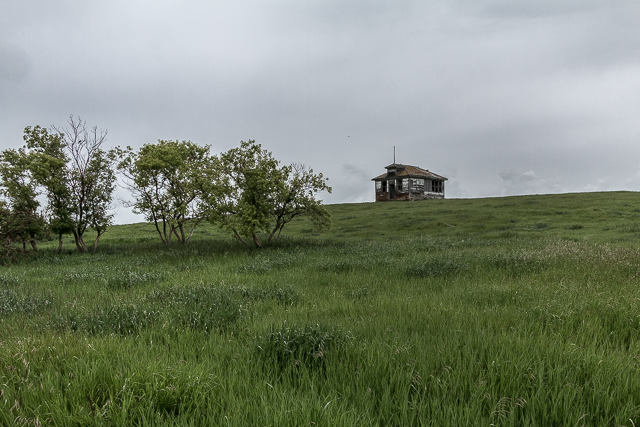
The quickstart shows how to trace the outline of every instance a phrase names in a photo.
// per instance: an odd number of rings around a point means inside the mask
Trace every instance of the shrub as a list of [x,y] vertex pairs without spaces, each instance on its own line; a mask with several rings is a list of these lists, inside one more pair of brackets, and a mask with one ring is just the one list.
[[318,325],[303,327],[290,327],[285,323],[280,329],[271,331],[268,335],[259,339],[256,348],[256,353],[265,366],[274,366],[277,371],[283,371],[289,369],[297,370],[302,367],[310,370],[324,372],[326,365],[327,358],[344,350],[352,340],[350,333],[341,331],[334,328],[328,328]]

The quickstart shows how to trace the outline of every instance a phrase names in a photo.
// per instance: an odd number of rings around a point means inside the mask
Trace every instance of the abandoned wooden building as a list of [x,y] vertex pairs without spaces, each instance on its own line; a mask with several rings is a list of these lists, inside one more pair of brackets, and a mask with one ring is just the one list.
[[445,185],[446,178],[424,169],[414,166],[393,163],[386,167],[387,172],[372,179],[375,183],[376,201],[404,200],[443,199],[445,195]]

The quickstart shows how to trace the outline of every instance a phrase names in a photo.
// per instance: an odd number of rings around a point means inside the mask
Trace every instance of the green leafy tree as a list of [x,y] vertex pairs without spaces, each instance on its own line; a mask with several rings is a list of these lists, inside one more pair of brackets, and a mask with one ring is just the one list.
[[273,227],[266,243],[270,243],[273,239],[278,240],[284,226],[296,217],[304,216],[310,220],[317,230],[327,230],[331,224],[331,217],[329,212],[320,200],[316,198],[318,193],[324,191],[331,193],[332,189],[327,185],[328,179],[324,177],[322,173],[316,175],[312,169],[302,164],[296,163],[282,168],[286,178],[280,192],[276,194],[273,210]]
[[63,135],[56,132],[50,132],[45,128],[37,125],[33,127],[25,127],[23,138],[29,151],[31,171],[38,184],[44,188],[48,203],[47,208],[49,216],[49,229],[58,236],[58,245],[57,252],[61,252],[62,244],[62,235],[71,234],[73,229],[73,223],[71,217],[71,195],[69,189],[67,166],[68,159]]
[[12,264],[20,257],[14,244],[16,237],[16,230],[12,222],[12,215],[11,210],[5,200],[0,200],[0,264],[7,265]]
[[127,204],[133,208],[133,212],[144,215],[146,220],[153,223],[163,243],[168,244],[174,235],[181,244],[188,242],[199,222],[199,211],[203,186],[204,171],[210,168],[209,146],[200,146],[190,141],[170,141],[160,140],[155,144],[146,144],[136,152],[130,147],[120,151],[120,161],[118,168],[124,177],[126,185],[135,200]]
[[106,139],[106,131],[98,131],[96,126],[88,130],[84,121],[70,116],[68,128],[53,128],[54,133],[38,126],[26,128],[24,137],[32,157],[31,168],[39,184],[45,188],[49,203],[49,210],[52,216],[51,229],[59,235],[59,252],[62,242],[62,234],[72,233],[79,252],[85,253],[89,251],[84,239],[85,233],[88,229],[93,229],[98,233],[93,246],[95,251],[100,237],[112,222],[113,217],[111,206],[116,185],[115,164],[115,152],[105,151],[102,147]]
[[7,211],[5,215],[4,223],[8,237],[21,239],[23,246],[23,251],[26,251],[26,242],[28,241],[33,249],[37,251],[36,236],[43,231],[45,223],[43,218],[38,211],[39,203],[37,199],[38,194],[37,183],[30,170],[30,159],[24,149],[17,150],[9,149],[0,153],[0,180],[1,190],[8,203]]
[[224,153],[211,164],[208,174],[206,193],[207,216],[210,221],[229,231],[240,241],[248,247],[254,246],[259,247],[278,239],[285,225],[297,216],[307,216],[320,228],[327,228],[330,224],[330,214],[316,197],[318,191],[332,191],[322,174],[315,175],[311,169],[299,164],[281,167],[278,160],[273,157],[272,153],[264,149],[252,139],[247,142],[241,141],[241,145]]
[[98,150],[87,164],[84,177],[78,176],[78,182],[85,180],[83,184],[87,186],[87,190],[84,196],[84,208],[86,215],[86,225],[97,233],[93,245],[93,252],[95,253],[97,249],[99,239],[113,222],[113,218],[112,201],[117,182],[116,171],[116,157],[115,152]]

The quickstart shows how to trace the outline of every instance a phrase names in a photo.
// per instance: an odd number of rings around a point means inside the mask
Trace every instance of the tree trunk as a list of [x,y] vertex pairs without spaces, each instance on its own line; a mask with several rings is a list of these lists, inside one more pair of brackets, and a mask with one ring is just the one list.
[[93,252],[95,255],[97,248],[99,239],[100,239],[102,233],[99,230],[96,239],[95,237],[93,248]]
[[266,245],[269,245],[271,241],[274,236],[275,232],[276,234],[277,226],[270,234],[267,239],[266,241]]
[[175,234],[176,237],[180,243],[184,243],[181,237],[178,233],[178,231],[177,227],[173,226],[171,228],[172,233]]
[[194,225],[191,230],[189,235],[186,239],[185,243],[187,243],[190,239],[194,233],[195,227]]
[[183,225],[184,224],[180,223],[179,227],[181,239],[181,243],[186,243],[186,238]]
[[37,252],[37,247],[36,243],[35,234],[30,234],[30,243],[33,249],[33,250]]
[[253,236],[253,241],[256,247],[261,247],[261,246],[260,242],[256,233],[254,233]]
[[167,244],[169,244],[171,240],[172,236],[172,228],[173,227],[169,226],[169,231],[167,234],[167,223],[165,219],[163,219],[163,231],[166,245]]
[[61,253],[62,246],[63,242],[62,238],[63,234],[61,233],[59,233],[58,246],[56,253],[59,254]]
[[[266,244],[269,245],[274,237],[276,237],[275,240],[276,241],[278,240],[283,227],[284,227],[284,223],[281,223],[279,219],[277,222],[276,220],[276,224],[270,235],[269,235],[267,239]],[[277,237],[276,235],[277,232]]]
[[154,224],[157,231],[162,242],[165,244],[167,243],[158,225],[158,221],[154,219]]
[[280,227],[276,236],[275,241],[278,241],[280,237],[282,230],[284,226],[284,225],[281,227]]
[[74,237],[76,245],[77,248],[80,253],[88,253],[88,249],[84,241],[83,240],[81,235],[79,235],[75,230],[74,232]]

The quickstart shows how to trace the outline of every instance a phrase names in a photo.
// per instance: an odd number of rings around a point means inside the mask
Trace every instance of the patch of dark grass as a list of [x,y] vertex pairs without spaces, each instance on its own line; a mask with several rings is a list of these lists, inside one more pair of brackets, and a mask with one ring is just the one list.
[[361,286],[359,287],[353,287],[343,291],[343,296],[348,299],[355,300],[362,300],[370,297],[375,293],[368,287]]
[[280,374],[285,371],[296,372],[304,368],[309,371],[324,372],[326,368],[327,359],[338,355],[351,345],[353,338],[350,333],[334,328],[325,327],[317,324],[312,326],[300,327],[292,327],[285,324],[278,329],[272,328],[269,334],[258,339],[255,353],[267,371],[273,369]]
[[297,261],[295,258],[290,255],[284,255],[282,256],[261,256],[249,260],[237,268],[237,272],[241,273],[260,274],[268,273],[273,270],[288,268]]
[[211,332],[215,330],[225,330],[234,325],[241,315],[241,300],[231,291],[227,289],[201,286],[191,287],[173,286],[173,287],[157,290],[150,293],[145,300],[160,307],[165,307],[171,319],[171,324],[180,327],[207,332]]
[[580,224],[571,224],[573,225],[568,225],[563,228],[566,230],[580,230],[584,228],[584,226]]
[[511,225],[501,225],[492,229],[492,230],[499,231],[503,231],[512,230],[513,228],[513,226]]
[[135,305],[123,305],[101,308],[91,313],[79,314],[69,313],[58,317],[54,325],[59,329],[85,333],[89,335],[114,334],[122,336],[138,333],[139,331],[156,323],[160,316],[160,312]]
[[0,277],[0,287],[4,288],[17,286],[23,283],[23,280],[17,277],[12,276],[5,273],[1,276]]
[[51,306],[50,298],[43,295],[31,294],[23,294],[13,289],[0,289],[0,316],[6,316],[14,314],[29,314],[45,310]]
[[439,277],[456,275],[461,274],[469,270],[469,265],[463,261],[452,259],[432,259],[420,264],[406,267],[404,270],[405,275],[409,277],[416,278]]
[[518,277],[522,275],[534,273],[540,271],[543,266],[543,262],[535,257],[524,254],[496,254],[488,257],[486,264],[490,267],[495,268],[509,275]]
[[530,291],[522,289],[518,290],[517,289],[499,288],[493,289],[484,289],[480,291],[474,289],[470,292],[465,294],[461,297],[461,301],[473,305],[480,307],[528,307],[534,300],[533,296]]
[[231,292],[238,295],[245,300],[261,301],[272,300],[285,305],[291,305],[299,302],[300,297],[296,291],[290,286],[275,286],[264,288],[250,287],[246,287],[230,288]]
[[619,231],[623,233],[632,233],[630,234],[640,233],[640,225],[636,224],[635,224],[619,228]]
[[549,228],[550,227],[548,223],[543,222],[539,222],[534,224],[530,227],[534,230],[545,230]]
[[112,276],[105,278],[107,288],[115,290],[128,289],[140,285],[148,283],[156,283],[161,281],[164,277],[164,275],[159,273],[127,271],[124,271]]
[[358,266],[354,261],[350,260],[343,260],[339,261],[322,262],[318,264],[318,270],[322,272],[329,272],[341,274],[352,273]]
[[181,309],[172,311],[171,316],[175,325],[181,326],[188,329],[209,333],[213,331],[224,331],[234,324],[240,316],[240,307],[233,304],[228,298],[224,298],[211,305],[191,306],[181,307]]

